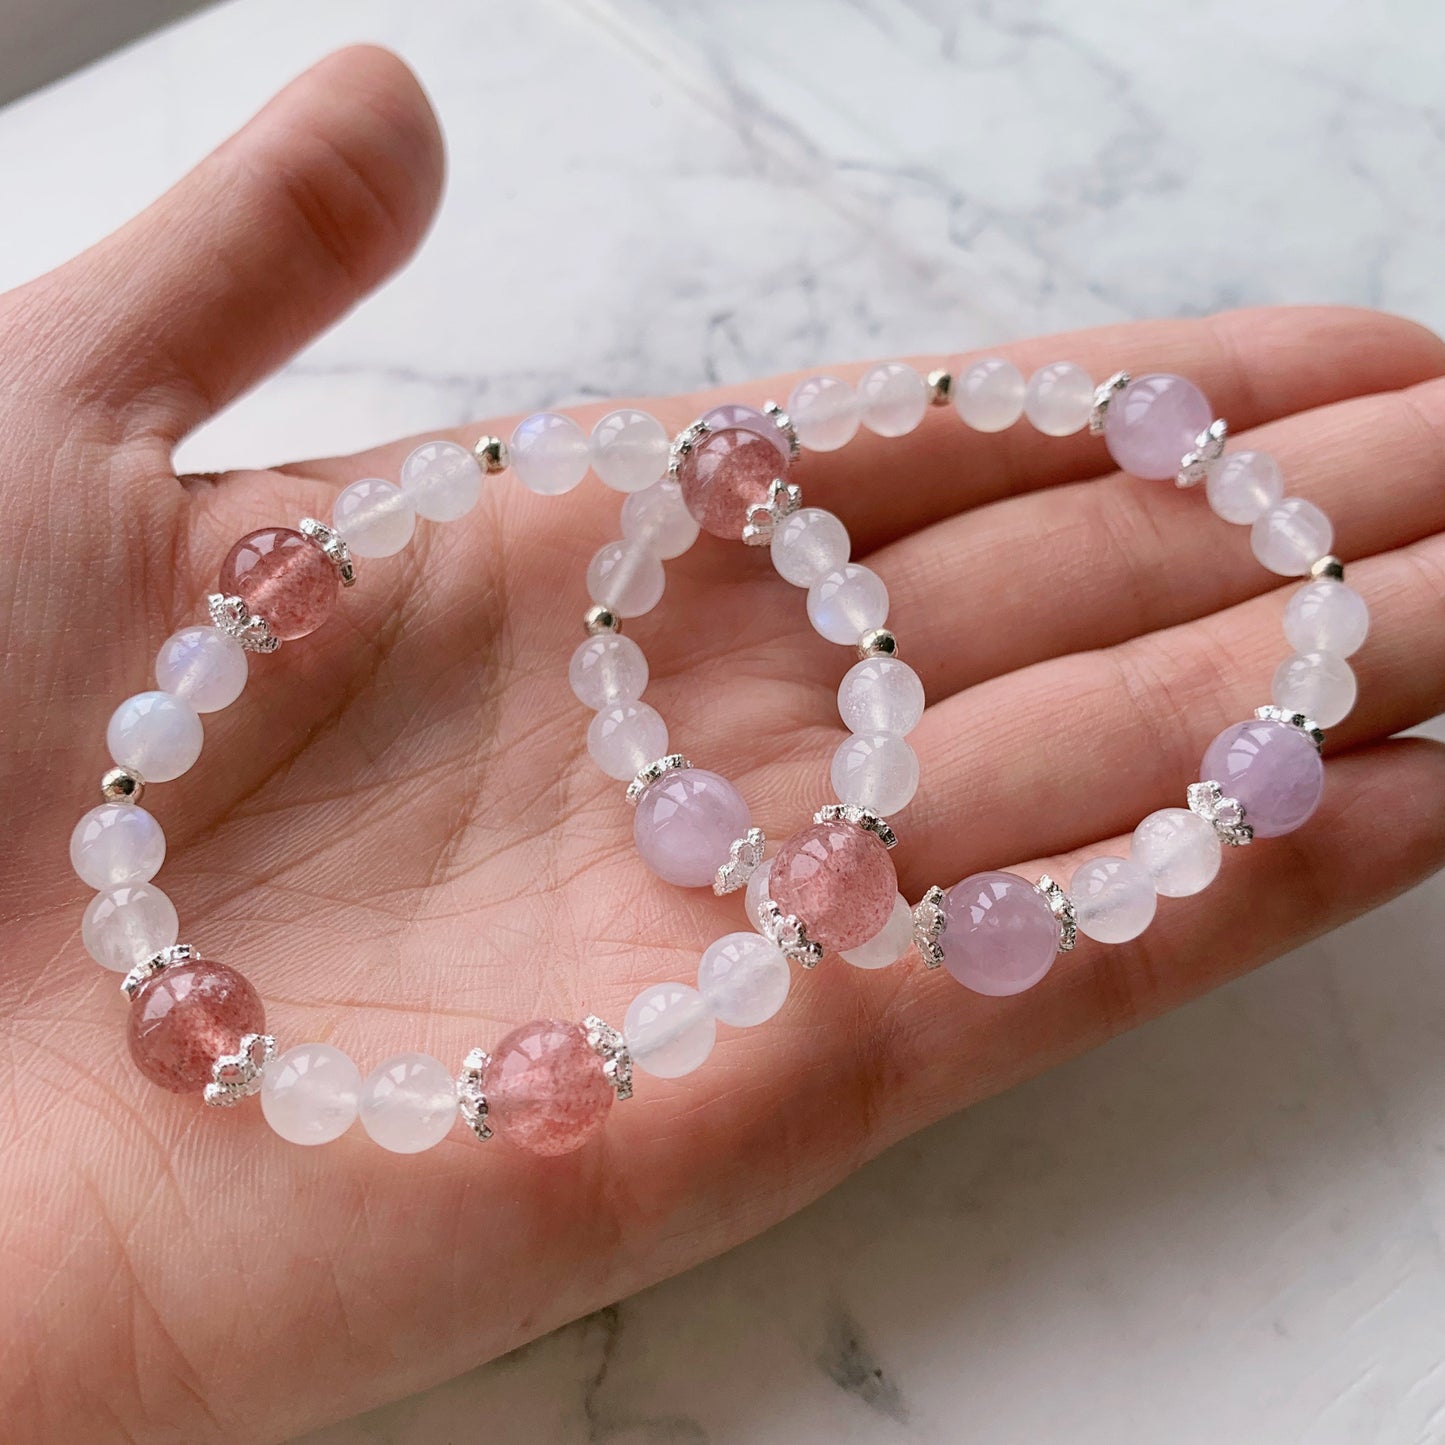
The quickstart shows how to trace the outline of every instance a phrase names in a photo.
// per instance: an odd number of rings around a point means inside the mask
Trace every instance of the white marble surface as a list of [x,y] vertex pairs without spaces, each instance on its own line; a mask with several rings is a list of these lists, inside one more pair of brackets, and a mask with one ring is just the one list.
[[[661,391],[840,357],[969,346],[1042,329],[1261,301],[1330,299],[1384,305],[1445,328],[1445,115],[1440,76],[1445,10],[1421,0],[1352,7],[1307,0],[1196,5],[764,0],[713,6],[597,0],[505,6],[434,0],[235,0],[0,114],[7,215],[0,284],[38,271],[125,218],[305,63],[343,40],[377,38],[408,56],[432,90],[451,140],[451,188],[435,235],[409,270],[278,377],[188,444],[181,462],[201,469],[334,450],[487,413],[606,393]],[[1445,1440],[1445,970],[1445,878],[1177,1015],[910,1141],[765,1238],[449,1385],[309,1437],[306,1445],[607,1441],[611,1444],[1068,1441],[1072,1445],[1418,1442]]]

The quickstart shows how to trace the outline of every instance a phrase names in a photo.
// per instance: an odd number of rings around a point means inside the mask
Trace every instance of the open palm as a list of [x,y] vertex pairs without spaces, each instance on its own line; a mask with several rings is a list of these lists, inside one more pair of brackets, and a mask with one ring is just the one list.
[[[985,1000],[913,965],[864,974],[832,960],[802,979],[770,1025],[725,1035],[705,1069],[673,1085],[646,1078],[596,1142],[563,1160],[539,1160],[458,1129],[430,1153],[393,1157],[356,1132],[321,1150],[295,1149],[269,1134],[253,1106],[220,1113],[151,1088],[125,1058],[123,999],[78,946],[84,891],[65,865],[65,837],[104,767],[103,724],[115,702],[146,685],[156,645],[197,611],[232,540],[254,527],[327,514],[335,489],[361,476],[395,477],[406,449],[176,483],[169,460],[176,439],[274,366],[397,265],[424,230],[440,184],[439,140],[423,98],[398,61],[353,50],[312,71],[158,206],[92,252],[0,302],[0,433],[5,449],[3,773],[10,805],[0,882],[8,945],[0,962],[0,1254],[0,1413],[15,1440],[267,1441],[440,1379],[743,1239],[800,1206],[896,1138],[1249,968],[1411,885],[1445,859],[1445,751],[1390,736],[1445,707],[1445,345],[1410,324],[1366,313],[1303,309],[1124,327],[1010,348],[1023,369],[1068,356],[1100,377],[1119,367],[1182,370],[1335,519],[1340,551],[1374,612],[1356,712],[1331,737],[1326,801],[1303,831],[1232,856],[1206,894],[1165,904],[1141,941],[1111,950],[1084,943],[1027,996]],[[243,700],[208,719],[202,765],[149,796],[171,846],[162,882],[182,912],[182,938],[253,979],[281,1045],[326,1039],[368,1067],[410,1048],[452,1061],[530,1017],[619,1016],[644,983],[692,976],[703,945],[743,923],[739,899],[667,888],[636,860],[622,790],[591,766],[565,663],[581,634],[586,559],[616,532],[618,497],[591,483],[562,499],[539,499],[503,476],[463,521],[423,528],[405,555],[369,564],[326,629],[253,664]],[[900,884],[909,899],[985,866],[1062,871],[1182,794],[1208,738],[1263,700],[1280,647],[1281,596],[1245,544],[1193,495],[1111,473],[1097,440],[975,435],[939,411],[905,440],[866,438],[797,470],[807,501],[837,511],[892,593],[891,623],[929,692],[916,744],[925,784],[898,823]],[[844,654],[812,634],[801,601],[758,553],[706,538],[669,569],[664,603],[636,625],[675,748],[735,779],[770,838],[784,838],[825,801]],[[648,405],[675,430],[710,402],[693,396]],[[782,378],[738,398],[786,394]]]

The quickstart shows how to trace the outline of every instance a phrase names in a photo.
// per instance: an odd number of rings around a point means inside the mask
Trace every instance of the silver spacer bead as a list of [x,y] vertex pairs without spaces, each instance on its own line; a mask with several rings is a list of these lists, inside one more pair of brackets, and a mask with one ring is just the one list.
[[1189,785],[1186,796],[1189,808],[1212,825],[1221,841],[1232,847],[1249,845],[1253,838],[1253,828],[1247,823],[1243,806],[1236,799],[1224,796],[1221,785],[1217,781],[1209,780]]
[[774,423],[782,434],[787,443],[789,461],[794,462],[799,458],[801,448],[796,428],[789,415],[776,403],[769,401],[764,403],[762,410]]
[[777,524],[798,510],[802,502],[802,494],[797,485],[776,477],[770,484],[768,502],[751,505],[741,536],[742,541],[748,546],[764,546],[770,544]]
[[323,553],[336,569],[342,586],[351,588],[356,582],[355,566],[345,539],[338,531],[317,519],[306,517],[299,522],[299,530],[321,549]]
[[630,1099],[633,1093],[633,1067],[630,1055],[621,1032],[597,1016],[589,1015],[582,1022],[589,1047],[603,1059],[603,1075],[613,1089],[618,1102]]
[[1089,414],[1088,429],[1091,435],[1099,436],[1103,433],[1108,409],[1114,397],[1128,386],[1132,378],[1128,372],[1122,370],[1115,373],[1095,388],[1093,403]]
[[694,765],[682,754],[669,754],[649,764],[636,775],[626,790],[626,801],[634,807],[647,787],[669,771],[689,769]]
[[1044,897],[1059,925],[1060,938],[1059,952],[1068,952],[1075,948],[1077,940],[1077,923],[1073,902],[1064,891],[1048,874],[1041,875],[1035,886],[1037,891]]
[[239,1039],[236,1053],[216,1058],[212,1068],[212,1081],[205,1086],[203,1094],[204,1102],[212,1107],[232,1107],[261,1089],[264,1067],[276,1058],[276,1041],[270,1034],[246,1034]]
[[118,765],[108,770],[102,777],[100,787],[104,801],[112,803],[140,803],[145,790],[145,781],[137,771],[127,766]]
[[763,830],[751,826],[744,837],[734,840],[730,847],[729,860],[718,867],[712,886],[714,893],[720,897],[745,886],[762,861],[766,841]]
[[942,937],[946,927],[946,916],[944,912],[945,891],[937,886],[931,886],[913,910],[913,940],[915,948],[926,967],[936,970],[943,962]]
[[266,654],[276,652],[282,641],[274,635],[264,617],[251,614],[244,601],[238,597],[212,593],[207,599],[209,613],[214,626],[240,644],[245,650]]
[[1176,485],[1181,488],[1189,488],[1206,480],[1211,465],[1223,455],[1228,434],[1228,424],[1223,418],[1212,421],[1208,428],[1196,437],[1196,447],[1182,458],[1180,469],[1176,476]]
[[170,967],[189,962],[199,956],[191,945],[177,943],[158,951],[134,966],[127,973],[119,986],[127,999],[133,1001],[145,984],[158,974]]
[[939,407],[947,405],[952,398],[953,378],[951,372],[941,368],[930,371],[926,377],[928,401],[931,406]]
[[500,437],[489,435],[482,435],[475,444],[472,452],[486,474],[493,475],[506,470],[510,464],[510,455],[508,446]]
[[692,423],[674,438],[669,453],[668,476],[671,480],[677,481],[680,467],[685,459],[702,439],[711,434],[711,428],[700,419]]
[[864,632],[857,643],[857,651],[860,658],[867,659],[881,656],[891,658],[898,656],[898,643],[893,633],[886,628],[874,628]]
[[1338,556],[1328,554],[1314,561],[1309,570],[1309,577],[1312,581],[1325,579],[1343,581],[1345,574],[1344,562]]
[[1325,738],[1324,731],[1311,719],[1300,713],[1272,705],[1265,705],[1256,709],[1254,716],[1258,719],[1282,722],[1303,732],[1311,739],[1317,751],[1322,750]]
[[814,823],[843,822],[859,827],[873,834],[890,850],[898,844],[896,835],[885,819],[870,810],[852,804],[833,804],[819,809],[813,816]]
[[492,1131],[487,1122],[488,1104],[483,1089],[484,1074],[491,1061],[489,1056],[482,1048],[472,1048],[465,1057],[457,1079],[457,1092],[461,1117],[479,1140],[486,1141],[492,1137]]
[[813,969],[821,960],[825,952],[821,945],[808,937],[805,926],[795,915],[783,914],[781,908],[770,897],[765,897],[758,906],[758,925],[761,932],[791,961],[806,969]]
[[589,607],[584,614],[583,625],[588,636],[593,637],[606,633],[621,633],[623,623],[617,613],[605,605],[599,603]]

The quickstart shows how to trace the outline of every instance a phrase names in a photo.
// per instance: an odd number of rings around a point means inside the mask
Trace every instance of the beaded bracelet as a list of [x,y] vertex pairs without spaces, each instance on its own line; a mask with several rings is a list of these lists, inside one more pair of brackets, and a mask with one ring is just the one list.
[[[1286,496],[1278,466],[1261,451],[1225,453],[1227,429],[1195,385],[1172,374],[1114,375],[1097,388],[1078,365],[1054,362],[1025,380],[1009,360],[987,357],[954,374],[883,362],[852,386],[827,375],[804,380],[781,408],[718,407],[671,442],[655,418],[630,407],[606,415],[588,438],[570,417],[540,412],[519,423],[509,443],[483,436],[471,451],[449,440],[424,443],[404,460],[399,485],[368,477],[339,492],[330,521],[250,532],[230,550],[205,624],[174,633],[156,657],[156,689],[128,698],[111,717],[102,804],[80,818],[69,846],[75,872],[98,892],[84,911],[82,941],[97,962],[124,975],[132,1059],[151,1083],[225,1107],[259,1091],[264,1117],[283,1138],[310,1145],[340,1137],[356,1119],[387,1150],[418,1153],[447,1137],[458,1111],[479,1139],[497,1132],[537,1155],[577,1149],[632,1090],[632,1066],[667,1079],[691,1072],[712,1052],[717,1022],[748,1027],[776,1014],[789,991],[790,960],[811,968],[829,948],[861,968],[888,966],[911,949],[979,994],[1013,995],[1039,981],[1080,932],[1104,944],[1130,941],[1152,922],[1158,896],[1189,897],[1213,881],[1225,846],[1290,832],[1309,819],[1322,793],[1321,733],[1350,712],[1356,684],[1346,659],[1366,639],[1367,605],[1344,581],[1329,521],[1311,502]],[[180,943],[176,909],[152,881],[165,856],[164,832],[140,803],[146,785],[180,777],[200,756],[203,715],[234,703],[248,679],[247,652],[268,653],[317,629],[356,578],[355,559],[390,557],[408,545],[417,521],[453,522],[477,504],[485,476],[508,469],[536,493],[558,495],[579,484],[589,467],[623,493],[622,540],[600,550],[588,570],[587,638],[570,661],[573,692],[595,711],[588,750],[638,805],[633,834],[654,871],[684,885],[746,890],[751,931],[727,935],[704,952],[698,985],[658,984],[635,999],[620,1031],[599,1018],[534,1020],[464,1059],[459,1075],[425,1054],[397,1055],[363,1077],[349,1058],[329,1044],[300,1044],[278,1055],[259,997],[244,976]],[[1091,858],[1068,884],[991,871],[927,893],[912,911],[897,893],[887,815],[907,805],[917,785],[917,762],[905,737],[923,715],[923,684],[896,655],[882,579],[850,560],[847,530],[832,514],[804,506],[790,471],[799,450],[835,451],[863,425],[883,437],[910,433],[932,405],[950,403],[974,430],[1000,432],[1024,415],[1043,434],[1101,433],[1117,467],[1138,477],[1203,487],[1221,519],[1250,526],[1254,555],[1275,574],[1311,579],[1287,601],[1283,629],[1293,652],[1274,673],[1273,701],[1211,742],[1185,807],[1154,811],[1135,828],[1128,858]],[[845,737],[831,770],[839,798],[769,861],[736,789],[667,752],[666,726],[642,698],[646,659],[619,627],[661,600],[664,562],[688,549],[701,528],[769,548],[780,575],[807,590],[808,616],[824,638],[858,647],[861,657],[839,685]]]

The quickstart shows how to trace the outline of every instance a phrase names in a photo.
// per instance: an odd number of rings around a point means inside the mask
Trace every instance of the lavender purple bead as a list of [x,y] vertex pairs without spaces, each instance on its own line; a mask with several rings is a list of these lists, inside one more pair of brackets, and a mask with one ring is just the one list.
[[1123,470],[1142,479],[1163,480],[1177,476],[1184,456],[1196,448],[1198,437],[1213,421],[1210,404],[1200,389],[1184,377],[1171,374],[1149,374],[1135,379],[1110,400],[1105,416],[1104,437],[1112,459]]
[[668,772],[649,785],[638,800],[634,822],[634,842],[645,864],[666,881],[683,887],[699,887],[711,884],[718,868],[729,859],[732,843],[745,835],[751,822],[746,804],[736,788],[720,774],[691,767]]
[[947,892],[943,906],[946,924],[940,940],[944,966],[957,981],[979,994],[1004,997],[1024,991],[1042,979],[1052,966],[1060,941],[1060,927],[1046,899],[1025,878],[1007,872],[983,872],[964,879]]
[[1225,795],[1236,799],[1244,808],[1246,821],[1253,829],[1256,837],[1282,836],[1300,827],[1314,813],[1323,793],[1324,775],[1323,762],[1312,740],[1301,730],[1281,721],[1251,720],[1228,727],[1215,738],[1204,755],[1200,780],[1218,781]]

